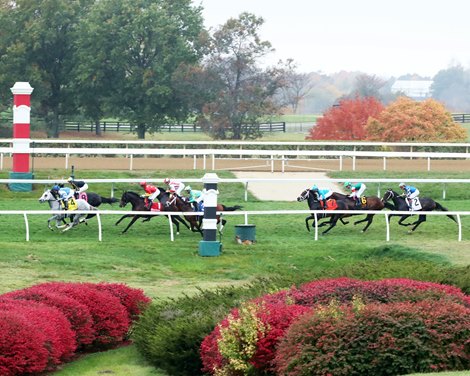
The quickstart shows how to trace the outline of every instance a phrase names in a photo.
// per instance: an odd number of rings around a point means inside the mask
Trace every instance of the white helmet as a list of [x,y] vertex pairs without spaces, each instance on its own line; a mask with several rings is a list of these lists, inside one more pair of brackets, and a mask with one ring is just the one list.
[[170,178],[165,178],[163,182],[166,184],[169,184],[170,182]]
[[188,192],[190,192],[192,190],[191,186],[187,185],[189,186],[187,186],[183,189]]
[[399,184],[400,189],[401,188],[406,186],[406,184],[402,182],[402,183]]

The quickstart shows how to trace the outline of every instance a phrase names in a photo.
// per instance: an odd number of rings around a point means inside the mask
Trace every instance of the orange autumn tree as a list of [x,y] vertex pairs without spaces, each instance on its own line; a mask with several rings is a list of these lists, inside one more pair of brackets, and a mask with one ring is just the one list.
[[363,140],[366,136],[365,127],[370,116],[377,117],[384,108],[382,104],[376,99],[372,97],[367,98],[345,99],[340,101],[338,106],[333,107],[324,113],[323,117],[317,121],[317,125],[311,128],[305,139],[320,140]]
[[442,104],[432,99],[428,99],[422,102],[418,102],[406,97],[400,97],[377,116],[371,117],[366,127],[367,139],[371,141],[403,142],[410,141],[430,142],[451,141],[465,141],[467,138],[466,130],[461,126],[453,121],[451,115]]

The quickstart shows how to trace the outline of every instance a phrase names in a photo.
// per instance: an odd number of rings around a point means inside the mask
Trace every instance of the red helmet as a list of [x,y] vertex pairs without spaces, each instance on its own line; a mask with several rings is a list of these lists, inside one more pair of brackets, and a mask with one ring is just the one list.
[[165,184],[169,184],[170,182],[170,178],[165,178],[164,181]]
[[142,181],[138,184],[141,186],[145,186],[148,184],[144,181]]

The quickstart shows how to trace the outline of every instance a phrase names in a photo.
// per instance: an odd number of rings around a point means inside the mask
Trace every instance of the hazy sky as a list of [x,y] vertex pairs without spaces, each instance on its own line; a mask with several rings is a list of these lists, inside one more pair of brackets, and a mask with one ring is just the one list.
[[342,70],[353,71],[360,71],[384,77],[413,73],[432,77],[440,70],[459,63],[466,68],[470,67],[470,23],[468,19],[470,12],[470,1],[466,0],[256,0],[193,0],[194,4],[203,6],[206,27],[212,27],[220,25],[246,11],[262,17],[265,21],[260,33],[263,39],[270,41],[276,50],[271,58],[273,62],[282,59],[293,58],[297,63],[299,72],[320,71],[324,73],[334,73]]

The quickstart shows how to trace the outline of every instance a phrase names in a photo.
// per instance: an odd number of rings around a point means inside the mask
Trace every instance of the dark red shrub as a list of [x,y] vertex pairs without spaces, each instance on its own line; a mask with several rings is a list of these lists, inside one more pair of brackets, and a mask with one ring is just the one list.
[[93,319],[93,327],[96,336],[93,344],[97,346],[108,345],[113,345],[123,340],[129,328],[129,322],[127,312],[125,308],[116,297],[105,291],[100,291],[85,284],[77,283],[54,282],[38,285],[45,289],[68,296],[78,301],[83,304],[88,308]]
[[[266,331],[262,332],[258,331],[258,339],[256,342],[256,351],[249,361],[252,366],[261,372],[269,371],[271,370],[278,342],[292,322],[300,315],[310,310],[310,308],[296,305],[276,304],[267,304],[265,303],[258,306],[256,314]],[[228,316],[215,328],[213,332],[204,339],[201,345],[200,350],[203,366],[203,371],[214,374],[216,369],[220,369],[228,365],[228,360],[220,353],[219,346],[219,340],[222,338],[221,333],[221,329],[227,328],[232,324]],[[232,320],[240,318],[240,312],[236,309],[231,312]],[[240,354],[244,351],[242,343],[244,339],[237,339],[240,343]]]
[[48,368],[52,369],[63,361],[71,357],[75,350],[76,346],[75,337],[68,321],[61,311],[53,307],[48,306],[41,303],[21,300],[7,299],[0,299],[0,310],[11,312],[26,319],[45,336],[45,346],[48,351]]
[[458,304],[444,300],[434,301],[425,300],[416,303],[404,302],[385,304],[370,304],[356,311],[349,305],[337,306],[336,312],[318,309],[314,312],[303,316],[290,327],[279,345],[276,357],[277,372],[281,375],[349,375],[393,375],[444,370],[462,370],[470,368],[470,309]]
[[93,319],[87,306],[72,298],[71,297],[53,292],[46,288],[39,286],[33,286],[23,290],[14,291],[3,295],[0,297],[7,297],[16,299],[37,301],[60,310],[67,318],[75,335],[76,343],[78,348],[91,344],[95,338],[95,331],[92,326],[93,324]]
[[32,374],[41,372],[45,370],[48,363],[48,359],[49,353],[45,346],[46,336],[26,318],[11,311],[4,311],[0,310],[0,375],[5,376],[10,376],[30,373]]
[[441,284],[404,279],[388,279],[376,281],[363,281],[346,278],[337,278],[314,281],[303,285],[298,288],[291,289],[288,295],[297,304],[311,306],[318,304],[326,304],[333,299],[341,303],[350,302],[354,296],[361,298],[364,303],[375,302],[388,303],[402,301],[418,301],[426,299],[448,299],[468,306],[468,300],[466,295],[459,289],[455,287]]
[[98,290],[106,291],[119,298],[121,303],[126,309],[128,313],[129,320],[132,321],[136,320],[141,313],[144,308],[151,302],[151,299],[147,297],[141,289],[132,288],[124,284],[114,283],[100,283],[95,285]]

